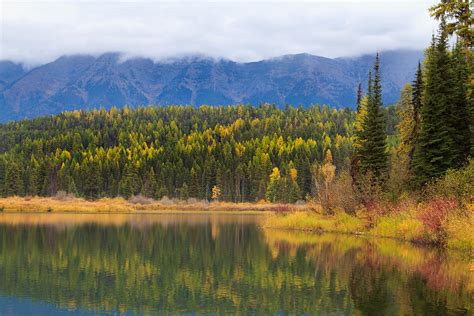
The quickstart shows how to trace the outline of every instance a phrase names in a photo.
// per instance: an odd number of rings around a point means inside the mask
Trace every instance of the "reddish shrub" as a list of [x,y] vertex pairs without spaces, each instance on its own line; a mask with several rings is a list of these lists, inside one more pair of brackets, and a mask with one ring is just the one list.
[[445,244],[447,240],[447,224],[450,213],[454,212],[458,208],[458,203],[457,199],[453,198],[447,199],[443,199],[436,197],[428,202],[427,204],[423,205],[418,217],[422,222],[426,230],[430,237],[431,241],[441,245]]
[[376,222],[377,222],[378,218],[384,214],[384,208],[382,204],[374,200],[370,200],[365,202],[364,205],[366,211],[367,219],[367,224],[369,228],[375,227],[374,226]]

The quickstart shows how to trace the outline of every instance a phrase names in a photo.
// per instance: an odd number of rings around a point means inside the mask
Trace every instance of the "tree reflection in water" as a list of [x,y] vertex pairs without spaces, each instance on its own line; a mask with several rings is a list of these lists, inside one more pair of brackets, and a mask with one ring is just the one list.
[[162,312],[241,313],[273,314],[279,312],[294,314],[352,314],[375,315],[445,314],[451,312],[470,313],[473,309],[472,296],[474,292],[473,279],[466,261],[431,250],[389,240],[375,240],[330,234],[316,235],[259,229],[256,216],[140,216],[118,215],[100,219],[101,215],[87,218],[80,215],[54,218],[27,216],[21,218],[6,214],[0,218],[0,295],[31,298],[49,303],[61,308],[144,313]]

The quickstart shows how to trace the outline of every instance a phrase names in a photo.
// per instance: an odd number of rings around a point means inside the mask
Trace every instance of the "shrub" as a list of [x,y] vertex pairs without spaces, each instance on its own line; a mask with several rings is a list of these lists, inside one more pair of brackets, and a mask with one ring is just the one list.
[[379,218],[386,213],[387,208],[384,207],[379,201],[375,200],[367,200],[364,206],[367,219],[367,225],[370,229],[371,228],[375,226]]
[[461,206],[465,207],[474,203],[474,159],[471,159],[467,165],[464,168],[456,170],[449,170],[444,177],[428,184],[425,190],[426,192],[427,198],[439,197],[446,198],[456,198],[459,202]]
[[142,205],[151,204],[155,201],[153,199],[149,198],[146,197],[141,194],[140,194],[132,196],[128,200],[128,202],[132,204],[140,204]]
[[171,199],[167,196],[163,196],[160,200],[159,203],[163,205],[169,205],[174,204],[173,200]]
[[300,206],[304,206],[306,205],[306,201],[302,200],[297,200],[295,203],[295,205]]
[[348,172],[342,172],[336,179],[332,188],[333,190],[333,200],[336,208],[343,210],[347,213],[351,215],[355,215],[356,210],[359,204],[357,197],[353,189],[352,184],[352,178]]
[[455,198],[443,199],[436,197],[420,207],[421,209],[418,215],[418,217],[421,221],[427,234],[427,241],[443,246],[445,246],[447,242],[448,232],[448,220],[450,215],[454,213],[458,206],[458,202]]
[[54,197],[53,198],[53,199],[61,201],[69,201],[74,199],[75,197],[76,196],[72,193],[68,193],[64,191],[58,191]]

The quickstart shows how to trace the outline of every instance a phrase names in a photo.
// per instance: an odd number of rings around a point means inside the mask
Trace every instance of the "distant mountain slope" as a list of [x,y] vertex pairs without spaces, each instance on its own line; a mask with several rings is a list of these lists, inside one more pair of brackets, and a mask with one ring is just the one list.
[[0,61],[0,92],[4,90],[10,84],[21,77],[25,74],[25,71],[23,67],[10,61]]
[[[0,121],[33,117],[41,115],[57,113],[66,110],[129,105],[133,106],[153,104],[195,104],[224,105],[228,104],[269,102],[279,104],[308,105],[314,103],[323,103],[339,107],[346,106],[354,107],[357,83],[361,81],[365,84],[368,72],[373,64],[374,56],[368,55],[352,58],[343,58],[331,59],[306,54],[288,55],[258,62],[240,63],[227,60],[216,60],[195,57],[178,59],[164,62],[154,62],[150,59],[140,58],[121,61],[119,53],[108,53],[97,57],[82,55],[66,56],[26,72],[20,65],[7,61],[0,61]],[[385,103],[392,103],[397,100],[402,86],[413,79],[418,60],[424,58],[421,51],[391,51],[381,53],[381,68]]]

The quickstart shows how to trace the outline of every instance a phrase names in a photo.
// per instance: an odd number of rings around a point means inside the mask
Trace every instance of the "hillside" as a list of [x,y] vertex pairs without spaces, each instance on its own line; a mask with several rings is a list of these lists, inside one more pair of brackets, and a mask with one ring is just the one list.
[[334,163],[339,167],[345,166],[352,147],[351,132],[354,113],[348,111],[314,106],[305,109],[290,107],[283,110],[268,105],[258,107],[244,106],[198,107],[186,106],[152,107],[134,109],[69,112],[54,116],[0,125],[0,196],[19,195],[54,195],[59,191],[68,191],[84,197],[117,196],[127,197],[140,193],[159,199],[165,195],[171,197],[210,199],[213,185],[220,185],[222,199],[228,201],[252,201],[264,199],[269,175],[274,167],[280,168],[282,177],[289,177],[290,169],[298,173],[297,179],[293,175],[291,182],[298,188],[292,199],[304,198],[311,190],[311,165],[316,161],[320,161],[329,148],[334,154]]
[[[64,56],[52,62],[26,71],[21,65],[6,61],[0,61],[0,121],[27,118],[56,113],[67,110],[117,106],[129,105],[133,107],[140,105],[157,104],[225,105],[240,103],[256,105],[261,102],[267,102],[279,105],[290,104],[307,106],[315,103],[332,105],[337,107],[354,106],[357,85],[359,81],[365,83],[368,70],[373,63],[373,56],[369,55],[352,58],[343,58],[331,59],[305,54],[289,55],[262,61],[246,63],[239,63],[227,60],[216,60],[199,57],[192,57],[156,62],[150,59],[138,58],[122,61],[119,53],[108,53],[97,57],[84,55]],[[393,51],[381,53],[385,103],[390,104],[397,100],[402,86],[413,79],[417,63],[423,56],[420,51]]]

